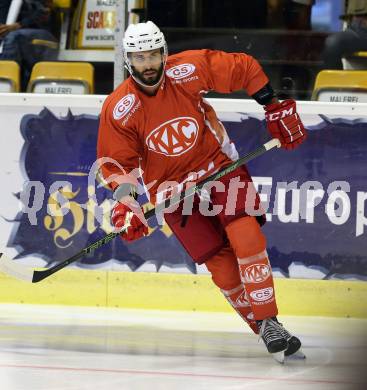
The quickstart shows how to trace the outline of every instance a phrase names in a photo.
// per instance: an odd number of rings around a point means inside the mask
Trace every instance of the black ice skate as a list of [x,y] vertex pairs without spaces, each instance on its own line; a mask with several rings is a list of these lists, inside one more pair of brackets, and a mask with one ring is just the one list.
[[284,363],[285,352],[288,348],[288,344],[287,340],[282,331],[283,327],[278,323],[275,317],[269,318],[262,320],[256,322],[259,328],[259,334],[264,342],[267,349],[274,359],[280,363]]
[[286,358],[305,359],[306,357],[301,350],[301,341],[295,336],[291,334],[283,327],[281,323],[278,322],[276,318],[273,319],[280,325],[280,330],[283,336],[287,341],[288,343],[288,347],[285,351],[284,354]]

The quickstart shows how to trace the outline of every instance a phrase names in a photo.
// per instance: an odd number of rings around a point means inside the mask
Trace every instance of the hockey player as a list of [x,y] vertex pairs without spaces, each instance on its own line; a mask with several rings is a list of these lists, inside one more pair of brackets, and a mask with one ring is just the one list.
[[[136,194],[137,182],[134,175],[129,174],[137,168],[141,169],[144,182],[148,189],[151,203],[161,202],[166,182],[184,183],[208,176],[239,158],[237,152],[213,109],[202,96],[209,91],[226,92],[243,89],[260,104],[264,106],[267,126],[272,136],[280,140],[283,148],[290,150],[298,146],[306,137],[306,131],[296,111],[295,100],[278,101],[259,63],[252,57],[243,53],[228,53],[210,50],[194,50],[168,56],[164,35],[153,22],[128,25],[123,42],[125,64],[131,76],[126,80],[106,99],[101,112],[98,140],[98,158],[108,157],[110,162],[103,164],[101,168],[104,178],[108,181],[116,200],[111,219],[114,226],[119,229],[128,223],[131,224],[121,238],[127,241],[139,239],[149,233],[141,209],[126,199]],[[278,360],[295,353],[301,346],[300,340],[288,332],[276,319],[278,313],[270,264],[266,250],[266,240],[261,230],[264,219],[263,214],[249,212],[246,206],[251,187],[251,178],[245,166],[220,179],[222,190],[214,186],[210,194],[210,201],[213,206],[224,206],[217,216],[207,216],[199,210],[200,199],[195,197],[190,215],[183,216],[183,204],[175,211],[165,213],[165,220],[190,256],[199,264],[204,263],[211,274],[213,280],[228,301],[256,334],[260,334],[268,350]],[[245,184],[239,188],[235,199],[227,199],[234,178]],[[252,210],[259,211],[259,198],[256,193],[252,200]],[[226,213],[228,202],[232,202],[229,208],[232,212]]]

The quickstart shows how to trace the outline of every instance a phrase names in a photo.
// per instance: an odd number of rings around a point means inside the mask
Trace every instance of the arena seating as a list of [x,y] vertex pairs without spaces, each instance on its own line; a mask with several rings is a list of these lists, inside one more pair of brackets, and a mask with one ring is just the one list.
[[364,71],[360,70],[322,70],[317,75],[312,96],[312,100],[332,102],[349,102],[353,103],[362,102],[367,102],[367,70]]
[[27,92],[42,93],[67,94],[90,94],[94,93],[94,68],[90,63],[82,62],[39,62],[33,67],[29,83],[28,82]]
[[0,61],[0,92],[19,92],[20,88],[20,68],[16,61]]
[[343,69],[348,70],[367,70],[367,51],[359,51],[361,52],[356,52],[349,56],[342,59],[343,67]]

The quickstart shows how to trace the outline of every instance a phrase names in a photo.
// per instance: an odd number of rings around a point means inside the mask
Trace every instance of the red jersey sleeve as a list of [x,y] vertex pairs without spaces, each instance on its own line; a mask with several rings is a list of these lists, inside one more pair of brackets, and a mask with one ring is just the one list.
[[[113,190],[121,184],[126,183],[137,184],[136,180],[129,174],[134,168],[139,168],[139,160],[142,154],[137,132],[133,129],[121,125],[113,116],[113,100],[108,99],[103,106],[100,117],[97,146],[97,158],[100,159],[99,164],[103,177],[108,183]],[[109,161],[103,161],[103,157],[109,159]]]
[[208,50],[202,50],[203,55],[205,62],[204,76],[206,77],[207,85],[208,90],[212,90],[223,93],[227,93],[238,90],[244,89],[250,96],[258,91],[269,82],[269,80],[259,63],[251,56],[244,53],[227,53],[222,51]]

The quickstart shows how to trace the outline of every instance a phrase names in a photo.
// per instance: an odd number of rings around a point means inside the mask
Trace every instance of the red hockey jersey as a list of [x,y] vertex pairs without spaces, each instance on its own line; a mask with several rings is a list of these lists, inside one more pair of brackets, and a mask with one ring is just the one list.
[[[242,53],[228,53],[210,50],[192,50],[169,56],[166,64],[164,80],[155,96],[149,96],[142,91],[131,77],[124,81],[105,101],[101,113],[98,140],[98,158],[107,157],[114,160],[101,165],[103,177],[109,179],[112,190],[121,183],[121,175],[140,167],[145,184],[148,189],[151,201],[155,203],[160,184],[166,181],[174,181],[181,183],[192,179],[192,173],[197,173],[196,178],[208,176],[238,157],[234,146],[229,140],[225,130],[212,108],[202,96],[209,91],[225,93],[243,89],[251,96],[269,82],[258,62],[250,56]],[[119,180],[111,180],[111,175],[120,176]]]

